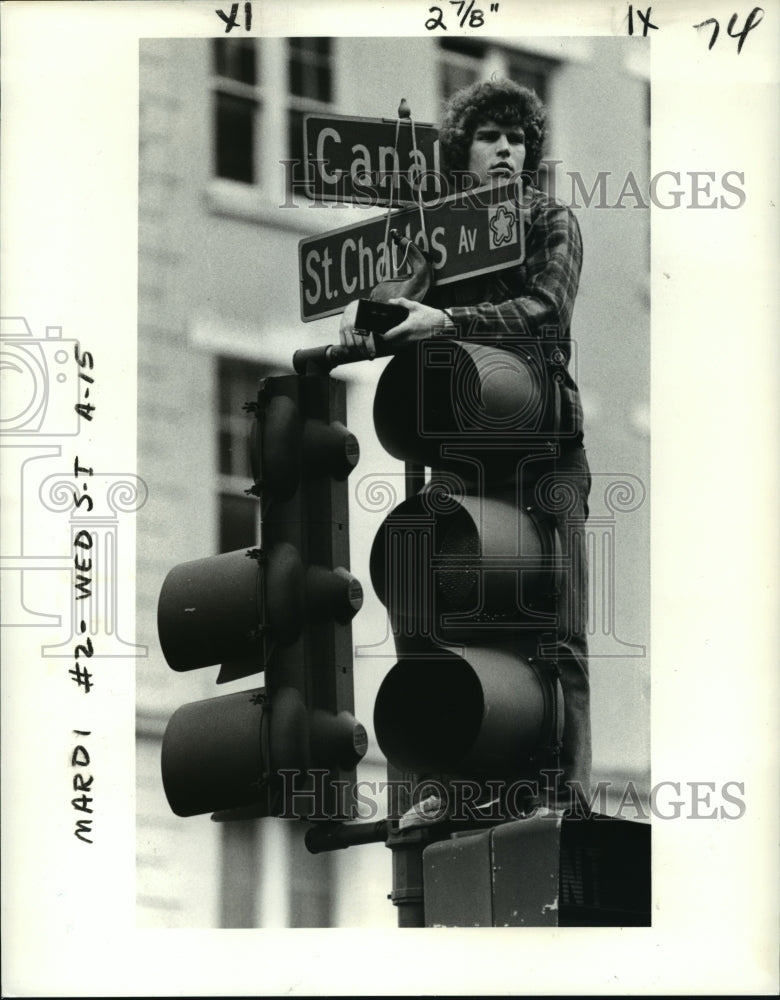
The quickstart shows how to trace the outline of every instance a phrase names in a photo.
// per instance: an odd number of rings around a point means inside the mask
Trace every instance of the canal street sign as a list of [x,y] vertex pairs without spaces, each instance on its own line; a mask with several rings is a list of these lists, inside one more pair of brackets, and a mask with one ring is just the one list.
[[440,173],[438,129],[429,124],[412,124],[409,119],[378,119],[335,115],[309,114],[304,117],[304,152],[306,164],[306,193],[310,198],[321,201],[351,202],[368,206],[405,205],[436,196],[438,192],[437,177]]
[[[490,185],[455,195],[424,207],[425,235],[422,230],[419,207],[394,213],[389,225],[430,253],[436,286],[440,286],[468,277],[517,265],[524,260],[525,249],[522,186],[520,182],[510,181],[501,185]],[[301,319],[306,322],[341,312],[351,300],[369,296],[372,289],[380,280],[409,273],[403,268],[403,248],[385,245],[386,218],[384,214],[360,223],[302,239],[298,246],[300,286]]]

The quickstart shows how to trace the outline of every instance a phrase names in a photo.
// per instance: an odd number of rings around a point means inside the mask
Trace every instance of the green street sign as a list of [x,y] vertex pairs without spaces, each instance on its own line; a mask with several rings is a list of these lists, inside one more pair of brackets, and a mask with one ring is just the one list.
[[429,124],[411,124],[410,120],[378,119],[337,115],[309,114],[304,117],[304,152],[306,164],[306,194],[314,200],[353,203],[373,206],[415,204],[419,200],[437,196],[437,178],[440,173],[438,129]]
[[[436,286],[521,264],[525,256],[524,213],[521,182],[512,180],[500,185],[490,185],[455,195],[423,207],[424,232],[419,207],[394,213],[390,225],[430,253]],[[302,239],[298,245],[301,317],[306,322],[341,312],[351,300],[368,296],[375,285],[386,278],[404,275],[403,251],[393,244],[385,245],[386,215],[380,215],[360,223]]]

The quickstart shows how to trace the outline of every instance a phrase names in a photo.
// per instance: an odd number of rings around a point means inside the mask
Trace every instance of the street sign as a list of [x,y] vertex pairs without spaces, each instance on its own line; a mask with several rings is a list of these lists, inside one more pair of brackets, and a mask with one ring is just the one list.
[[[431,254],[435,285],[440,286],[468,277],[520,264],[524,260],[525,244],[523,225],[525,215],[520,182],[511,181],[501,185],[490,185],[454,195],[423,208],[426,232],[422,232],[419,207],[394,213],[389,224]],[[386,216],[380,215],[362,222],[299,241],[299,262],[301,319],[306,322],[341,312],[351,300],[368,296],[375,285],[386,278],[403,275],[403,249],[385,244]]]
[[324,201],[352,202],[370,206],[405,205],[436,196],[440,168],[438,130],[430,124],[411,124],[409,119],[377,119],[336,115],[308,114],[304,120],[304,151],[306,166],[306,195],[312,199]]

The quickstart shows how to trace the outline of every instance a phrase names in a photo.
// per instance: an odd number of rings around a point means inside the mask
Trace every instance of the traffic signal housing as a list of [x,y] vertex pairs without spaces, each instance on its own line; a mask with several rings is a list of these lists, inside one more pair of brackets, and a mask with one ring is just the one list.
[[[539,656],[540,645],[553,643],[559,624],[557,599],[564,582],[564,552],[554,518],[529,496],[524,475],[532,461],[554,462],[557,396],[544,349],[533,341],[512,353],[489,343],[469,343],[437,338],[421,342],[396,356],[382,373],[375,396],[374,421],[381,443],[398,459],[431,467],[429,482],[389,513],[374,539],[370,565],[373,586],[389,613],[398,659],[381,684],[375,703],[374,724],[378,742],[391,765],[405,774],[414,774],[421,789],[426,777],[513,781],[535,779],[543,767],[554,767],[562,736],[563,700],[555,660]],[[399,413],[398,396],[410,401]]]
[[247,490],[261,501],[261,544],[182,564],[169,571],[158,602],[158,632],[163,653],[172,668],[181,672],[221,663],[218,684],[264,672],[264,686],[182,706],[169,720],[162,746],[162,780],[171,809],[184,817],[213,811],[217,819],[269,816],[323,820],[352,818],[357,764],[367,750],[366,730],[354,719],[351,620],[362,604],[362,587],[349,571],[348,476],[360,457],[357,440],[346,428],[345,384],[325,375],[293,375],[264,379],[250,408],[255,413],[249,447],[254,484]]

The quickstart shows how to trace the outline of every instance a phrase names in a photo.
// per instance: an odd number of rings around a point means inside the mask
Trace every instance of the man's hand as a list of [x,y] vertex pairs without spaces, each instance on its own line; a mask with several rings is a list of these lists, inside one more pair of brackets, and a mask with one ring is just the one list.
[[376,348],[373,334],[363,335],[355,332],[354,327],[359,300],[352,300],[346,307],[342,315],[339,332],[340,342],[343,346],[359,349],[368,359],[373,360],[376,355]]
[[449,325],[449,319],[443,311],[403,297],[388,299],[389,304],[405,306],[409,312],[408,317],[384,334],[383,340],[393,346],[401,346],[429,338]]
[[[399,347],[429,338],[449,325],[449,319],[443,311],[404,297],[388,299],[388,304],[404,306],[410,314],[400,323],[386,332],[381,339],[392,348]],[[355,332],[355,323],[358,306],[358,299],[348,304],[342,315],[339,333],[341,344],[348,347],[356,347],[366,358],[373,359],[377,353],[374,334],[365,335]]]

